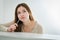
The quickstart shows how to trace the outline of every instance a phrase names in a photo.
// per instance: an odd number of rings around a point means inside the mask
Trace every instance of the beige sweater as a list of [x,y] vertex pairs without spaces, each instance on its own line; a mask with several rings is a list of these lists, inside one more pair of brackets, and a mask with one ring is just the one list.
[[[43,32],[42,26],[36,22],[35,21],[35,26],[32,31],[31,33],[38,33],[42,34]],[[9,22],[11,23],[4,24],[0,24],[0,31],[7,32],[8,27],[14,23],[15,22]]]

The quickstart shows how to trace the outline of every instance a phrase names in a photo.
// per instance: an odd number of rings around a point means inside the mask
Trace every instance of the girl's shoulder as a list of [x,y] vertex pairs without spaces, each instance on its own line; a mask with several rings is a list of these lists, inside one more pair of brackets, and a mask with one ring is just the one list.
[[39,24],[36,20],[35,22],[35,26],[33,30],[34,32],[42,34],[43,33],[43,29],[41,24]]

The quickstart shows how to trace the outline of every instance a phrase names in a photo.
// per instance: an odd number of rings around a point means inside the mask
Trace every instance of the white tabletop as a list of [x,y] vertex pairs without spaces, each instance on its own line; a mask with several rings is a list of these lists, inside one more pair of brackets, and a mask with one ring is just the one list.
[[30,33],[18,32],[0,32],[0,40],[6,40],[10,39],[11,40],[26,40],[24,39],[29,40],[53,40],[60,39],[60,36],[58,35],[54,35],[42,34]]

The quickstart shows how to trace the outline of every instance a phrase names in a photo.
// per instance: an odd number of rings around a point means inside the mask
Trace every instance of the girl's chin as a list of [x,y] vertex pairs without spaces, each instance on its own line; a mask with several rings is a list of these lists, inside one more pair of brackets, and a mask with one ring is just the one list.
[[20,20],[23,22],[25,22],[25,20]]
[[22,22],[27,22],[27,19],[21,19]]

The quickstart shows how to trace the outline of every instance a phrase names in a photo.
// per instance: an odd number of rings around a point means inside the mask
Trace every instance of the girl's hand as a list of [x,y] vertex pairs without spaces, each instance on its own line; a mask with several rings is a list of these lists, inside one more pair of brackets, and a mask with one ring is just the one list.
[[19,27],[18,26],[16,23],[14,24],[9,27],[8,27],[7,31],[10,32],[15,32],[13,31],[17,28],[15,27]]

